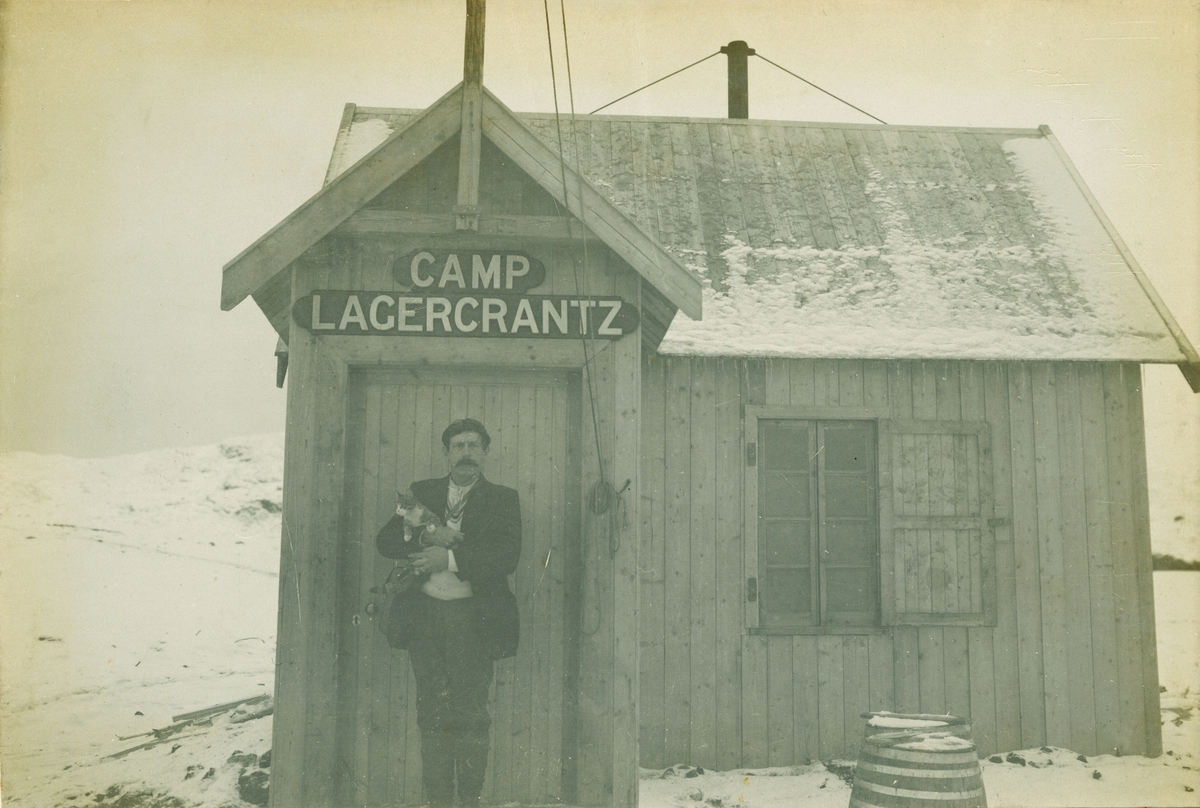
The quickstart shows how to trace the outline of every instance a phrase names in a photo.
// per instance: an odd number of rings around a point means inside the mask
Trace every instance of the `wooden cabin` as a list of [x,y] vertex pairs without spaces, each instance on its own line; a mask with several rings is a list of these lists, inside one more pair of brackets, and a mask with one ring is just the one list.
[[520,491],[526,544],[514,583],[523,622],[519,655],[497,663],[487,800],[527,804],[636,805],[638,766],[765,767],[856,756],[865,709],[969,715],[981,754],[1048,744],[1084,753],[1161,754],[1140,362],[1176,363],[1200,387],[1200,360],[1048,129],[978,129],[513,113],[471,77],[425,111],[346,107],[324,189],[224,268],[223,308],[252,296],[286,345],[288,401],[272,806],[371,806],[421,802],[413,681],[404,652],[390,650],[363,609],[391,564],[374,551],[374,537],[408,481],[444,474],[439,433],[452,418],[478,417],[492,432],[488,477]]

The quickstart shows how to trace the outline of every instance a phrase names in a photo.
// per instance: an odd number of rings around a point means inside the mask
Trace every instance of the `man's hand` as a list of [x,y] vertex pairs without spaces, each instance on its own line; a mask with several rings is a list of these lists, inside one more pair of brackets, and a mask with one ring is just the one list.
[[444,548],[451,548],[457,545],[463,539],[463,534],[448,526],[429,526],[425,528],[423,542],[429,544]]
[[435,573],[448,569],[449,563],[449,551],[444,547],[435,545],[425,548],[409,556],[415,570],[422,573]]

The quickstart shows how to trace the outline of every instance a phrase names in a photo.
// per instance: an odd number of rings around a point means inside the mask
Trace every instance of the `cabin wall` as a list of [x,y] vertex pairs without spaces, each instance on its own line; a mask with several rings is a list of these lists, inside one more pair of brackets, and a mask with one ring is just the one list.
[[[642,521],[640,634],[641,764],[652,768],[684,762],[707,767],[773,766],[856,755],[866,709],[969,715],[981,754],[1047,744],[1087,753],[1157,754],[1161,752],[1140,376],[1137,365],[1082,363],[898,362],[839,360],[745,360],[656,356],[643,362]],[[743,406],[882,408],[894,420],[985,421],[990,426],[996,608],[992,625],[898,625],[816,634],[751,634],[742,622],[747,570],[743,559],[745,446]]]

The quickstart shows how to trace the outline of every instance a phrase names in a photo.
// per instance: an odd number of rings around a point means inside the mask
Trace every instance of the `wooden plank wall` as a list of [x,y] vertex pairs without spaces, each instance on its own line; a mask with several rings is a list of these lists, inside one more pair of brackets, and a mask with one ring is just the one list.
[[[1160,749],[1139,368],[1114,364],[793,360],[748,361],[657,356],[643,362],[641,681],[641,764],[652,768],[683,762],[708,767],[773,766],[856,754],[863,730],[860,711],[882,709],[969,714],[980,751],[985,754],[1050,743],[1085,753],[1156,754]],[[742,532],[744,454],[740,408],[744,405],[883,408],[895,419],[987,421],[991,428],[997,610],[995,626],[898,626],[855,634],[750,636],[740,624],[743,589]]]

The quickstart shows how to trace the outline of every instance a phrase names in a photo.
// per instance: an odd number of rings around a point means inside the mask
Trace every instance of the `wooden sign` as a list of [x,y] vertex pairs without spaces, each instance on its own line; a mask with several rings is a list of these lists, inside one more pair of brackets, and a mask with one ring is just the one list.
[[405,336],[617,339],[636,330],[640,321],[637,309],[617,296],[576,297],[557,295],[482,296],[478,295],[435,295],[423,296],[371,291],[319,290],[297,300],[292,309],[293,320],[315,334],[343,336]]
[[452,251],[418,248],[395,261],[392,266],[393,278],[403,289],[417,293],[440,293],[447,294],[489,291],[506,294],[519,294],[539,286],[545,281],[546,269],[540,261],[522,252],[475,250]]

